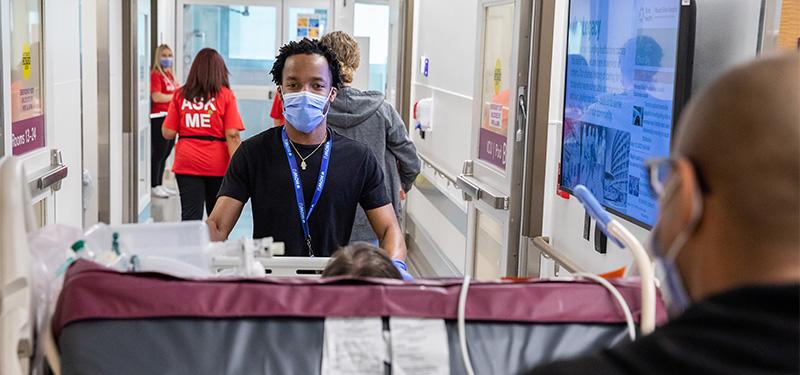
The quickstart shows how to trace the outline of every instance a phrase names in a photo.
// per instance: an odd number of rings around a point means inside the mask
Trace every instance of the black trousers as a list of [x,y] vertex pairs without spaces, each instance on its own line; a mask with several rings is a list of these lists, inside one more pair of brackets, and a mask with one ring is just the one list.
[[215,205],[223,177],[176,174],[177,181],[180,193],[181,207],[182,211],[181,213],[182,221],[199,220],[203,220],[203,210],[204,204],[206,212],[209,216]]
[[151,118],[151,187],[161,186],[165,168],[165,164],[168,157],[175,144],[175,140],[166,140],[162,135],[161,130],[165,117]]

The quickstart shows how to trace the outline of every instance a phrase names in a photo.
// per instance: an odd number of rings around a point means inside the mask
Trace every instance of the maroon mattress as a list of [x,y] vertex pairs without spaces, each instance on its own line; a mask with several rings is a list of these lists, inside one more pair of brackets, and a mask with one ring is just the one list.
[[[458,297],[461,287],[461,279],[431,279],[408,282],[386,279],[314,278],[211,279],[193,280],[152,273],[122,273],[110,270],[89,261],[80,260],[69,268],[52,322],[56,339],[65,326],[78,321],[96,319],[203,318],[234,318],[277,317],[312,318],[370,316],[388,316],[456,319]],[[466,319],[472,321],[517,322],[528,323],[624,324],[625,318],[621,309],[607,290],[595,282],[575,281],[528,280],[520,282],[500,281],[471,283],[466,308]],[[618,279],[612,281],[629,305],[637,322],[641,311],[638,279]],[[657,308],[657,322],[661,325],[667,318],[660,297]]]

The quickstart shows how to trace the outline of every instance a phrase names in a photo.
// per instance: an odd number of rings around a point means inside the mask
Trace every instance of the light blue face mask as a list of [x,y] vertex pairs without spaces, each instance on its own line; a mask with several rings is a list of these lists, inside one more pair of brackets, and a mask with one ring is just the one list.
[[172,67],[173,63],[173,59],[171,58],[161,58],[159,62],[161,67],[164,69],[167,69]]
[[689,224],[677,235],[673,241],[666,249],[661,247],[656,239],[656,235],[658,228],[657,224],[650,237],[650,250],[656,257],[655,265],[656,269],[660,271],[664,278],[661,290],[663,295],[668,313],[671,318],[679,315],[688,308],[692,301],[680,275],[680,271],[675,262],[678,255],[696,229],[702,216],[702,198],[701,194],[698,190],[694,195],[691,220]]
[[284,108],[283,113],[287,123],[297,130],[304,133],[310,133],[319,126],[322,121],[327,114],[326,105],[329,103],[330,93],[327,97],[304,91],[296,93],[291,93],[283,94],[282,99]]

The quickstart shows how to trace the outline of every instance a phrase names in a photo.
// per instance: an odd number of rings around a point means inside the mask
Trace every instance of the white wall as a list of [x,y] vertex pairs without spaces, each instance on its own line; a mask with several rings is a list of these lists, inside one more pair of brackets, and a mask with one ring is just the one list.
[[[414,121],[408,117],[413,132],[412,136],[420,154],[437,164],[453,177],[460,173],[463,161],[470,158],[474,79],[476,56],[477,14],[478,4],[476,0],[460,1],[456,7],[452,2],[437,0],[420,0],[415,2],[413,51],[411,79],[412,83],[412,103],[423,98],[432,97],[434,101],[434,130],[427,133],[423,140],[413,128]],[[456,228],[444,215],[440,209],[416,188],[409,196],[407,207],[408,216],[418,230],[424,231],[433,242],[434,249],[422,248],[423,252],[437,252],[443,255],[463,273],[466,244],[466,235],[461,228]],[[466,217],[466,209],[458,191],[444,183],[444,179],[436,177],[430,168],[424,168],[423,173],[445,196],[462,209],[462,215]],[[423,77],[418,68],[420,56],[427,56],[430,61],[428,77]]]
[[52,91],[47,95],[50,100],[46,105],[46,120],[49,128],[53,130],[47,145],[51,148],[57,148],[62,151],[63,161],[69,168],[69,173],[66,179],[62,181],[61,190],[55,194],[55,222],[77,226],[82,226],[82,158],[81,153],[82,137],[81,128],[82,120],[81,97],[80,32],[80,9],[78,0],[50,0],[44,2],[44,32],[46,88]]
[[158,0],[157,17],[158,15],[157,24],[157,39],[159,44],[167,43],[174,51],[176,42],[175,35],[175,24],[176,16],[175,12],[176,2],[175,0]]
[[335,19],[334,26],[331,30],[336,30],[345,32],[352,35],[354,27],[353,23],[354,15],[354,7],[355,1],[334,1],[333,11]]
[[[475,64],[476,60],[477,10],[477,0],[461,1],[457,7],[450,2],[431,0],[423,0],[416,3],[417,18],[415,23],[413,68],[411,73],[413,102],[428,97],[434,97],[434,131],[427,134],[424,140],[415,135],[414,140],[420,153],[437,162],[449,172],[456,175],[461,171],[463,161],[470,158],[471,130]],[[421,56],[427,56],[430,61],[428,77],[424,77],[417,67]],[[457,22],[441,22],[446,19],[457,20]]]

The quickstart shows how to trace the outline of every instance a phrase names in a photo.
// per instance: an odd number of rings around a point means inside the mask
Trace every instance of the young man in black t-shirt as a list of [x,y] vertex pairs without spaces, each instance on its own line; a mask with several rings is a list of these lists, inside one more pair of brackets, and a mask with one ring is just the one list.
[[326,121],[327,112],[340,84],[339,66],[333,54],[317,41],[305,39],[299,42],[292,42],[282,47],[271,72],[284,105],[287,126],[272,128],[243,142],[233,157],[219,193],[219,200],[207,221],[213,241],[227,238],[248,199],[252,199],[255,238],[270,237],[285,243],[287,255],[300,256],[329,256],[340,247],[348,244],[357,205],[364,208],[382,246],[404,272],[406,246],[383,182],[383,176],[378,162],[367,146],[337,134],[328,129]]

